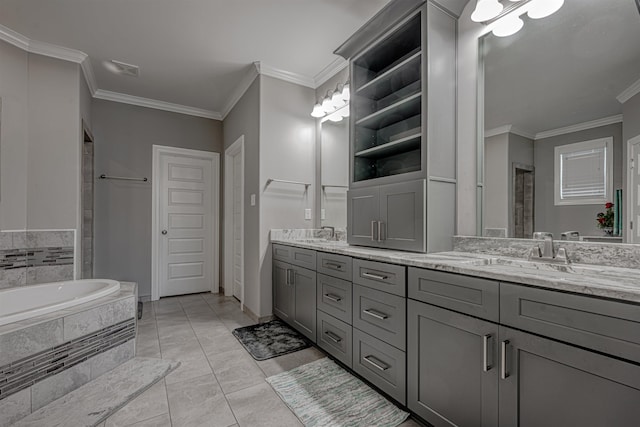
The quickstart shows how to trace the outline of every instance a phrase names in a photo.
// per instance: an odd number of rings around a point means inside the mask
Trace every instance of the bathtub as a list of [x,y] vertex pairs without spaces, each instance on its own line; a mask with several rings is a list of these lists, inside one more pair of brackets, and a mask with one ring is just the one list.
[[120,282],[106,279],[89,279],[75,281],[55,282],[0,290],[0,326],[60,310],[84,303],[118,292],[120,288]]

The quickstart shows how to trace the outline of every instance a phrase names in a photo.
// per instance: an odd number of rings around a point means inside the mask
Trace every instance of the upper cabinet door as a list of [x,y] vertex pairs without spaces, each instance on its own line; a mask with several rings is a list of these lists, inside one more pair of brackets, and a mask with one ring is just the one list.
[[425,251],[425,212],[426,180],[420,180],[402,183],[379,186],[380,208],[379,221],[380,239],[384,248],[423,252]]
[[536,427],[541,426],[565,426],[598,427],[605,426],[628,427],[637,426],[640,419],[640,366],[576,347],[500,326],[501,361],[507,362],[501,365],[501,379],[499,389],[500,426]]
[[347,227],[349,244],[371,246],[378,246],[377,227],[377,222],[379,218],[379,192],[377,187],[360,189],[348,191],[348,208]]

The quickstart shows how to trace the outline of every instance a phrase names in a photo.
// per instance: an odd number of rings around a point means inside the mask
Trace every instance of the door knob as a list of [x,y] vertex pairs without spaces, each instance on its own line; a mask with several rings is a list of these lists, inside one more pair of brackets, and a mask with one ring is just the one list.
[[167,230],[163,230],[162,229],[161,234],[166,235],[168,233]]

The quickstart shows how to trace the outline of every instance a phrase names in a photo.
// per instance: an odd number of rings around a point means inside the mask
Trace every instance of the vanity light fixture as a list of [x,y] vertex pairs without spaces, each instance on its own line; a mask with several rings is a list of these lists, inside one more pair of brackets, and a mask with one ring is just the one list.
[[523,28],[524,24],[523,20],[517,15],[510,15],[502,19],[498,22],[493,30],[493,34],[498,37],[506,37],[512,35],[516,33]]
[[564,5],[564,0],[510,0],[512,4],[505,8],[501,3],[498,7],[494,3],[499,3],[498,0],[477,0],[476,8],[470,18],[476,22],[481,22],[490,26],[490,29],[495,36],[502,37],[506,37],[514,34],[524,27],[524,23],[521,17],[526,13],[530,19],[540,19],[551,15],[559,10]]
[[564,4],[564,0],[533,0],[531,3],[530,8],[527,14],[530,18],[535,19],[539,19],[547,17],[559,10]]
[[326,116],[330,121],[340,121],[344,117],[348,117],[349,113],[348,108],[350,99],[349,82],[342,84],[338,84],[334,91],[328,91],[326,96],[324,97],[315,104],[311,113],[311,116],[317,118],[322,118]]

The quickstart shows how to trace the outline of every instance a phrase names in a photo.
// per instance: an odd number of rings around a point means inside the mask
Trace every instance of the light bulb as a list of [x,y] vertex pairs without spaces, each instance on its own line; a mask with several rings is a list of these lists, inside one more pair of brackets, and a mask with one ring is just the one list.
[[533,0],[531,4],[528,12],[528,16],[533,19],[539,19],[544,18],[554,13],[560,9],[564,5],[564,0]]
[[347,83],[343,85],[343,86],[341,95],[343,100],[347,103],[349,102],[350,98],[350,87],[349,83]]
[[326,114],[332,113],[335,109],[331,101],[331,96],[326,96],[323,101],[321,105],[323,110]]
[[503,5],[497,0],[478,0],[474,11],[471,16],[471,19],[475,22],[484,22],[492,19],[496,17],[501,13],[503,9]]
[[508,16],[500,20],[492,31],[495,36],[502,37],[506,37],[512,35],[516,33],[524,26],[524,23],[520,17],[515,15],[513,16]]
[[310,116],[318,118],[325,116],[325,113],[320,103],[316,103],[313,108],[313,109]]
[[340,110],[340,113],[343,118],[346,118],[350,116],[350,110],[349,106],[346,106]]
[[335,109],[343,106],[345,102],[344,101],[342,97],[341,91],[335,90],[331,98],[331,102]]
[[328,116],[327,119],[332,122],[340,122],[343,118],[341,115],[336,112]]

